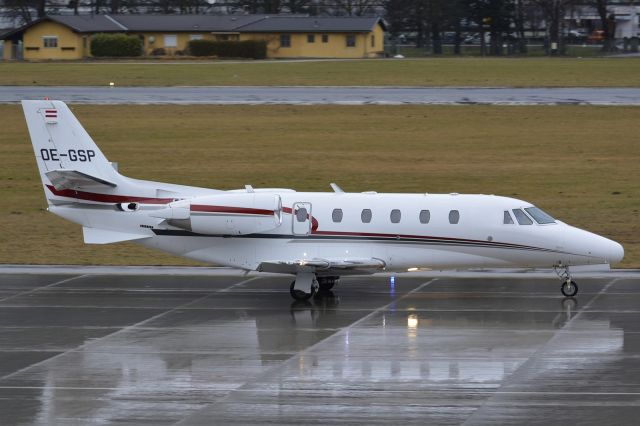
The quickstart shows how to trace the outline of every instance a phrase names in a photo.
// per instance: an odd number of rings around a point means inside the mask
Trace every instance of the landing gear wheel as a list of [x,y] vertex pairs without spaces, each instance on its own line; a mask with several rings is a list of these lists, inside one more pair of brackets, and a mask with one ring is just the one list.
[[567,282],[562,283],[561,290],[562,294],[566,297],[574,297],[578,292],[578,287],[577,285],[574,281],[570,280],[565,281]]
[[311,286],[311,292],[307,293],[303,291],[295,289],[295,285],[296,281],[294,280],[290,286],[290,293],[292,297],[296,300],[300,301],[304,301],[308,300],[317,293],[319,288],[318,283],[314,281]]
[[319,290],[325,292],[330,290],[334,287],[338,280],[338,277],[320,277],[318,278]]

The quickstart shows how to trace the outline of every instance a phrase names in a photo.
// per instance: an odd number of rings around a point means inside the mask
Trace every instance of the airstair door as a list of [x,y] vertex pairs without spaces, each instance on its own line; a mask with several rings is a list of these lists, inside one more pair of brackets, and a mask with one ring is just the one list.
[[305,202],[297,202],[293,204],[292,213],[292,221],[293,225],[292,233],[295,235],[308,235],[311,233],[312,217],[312,208],[311,203]]

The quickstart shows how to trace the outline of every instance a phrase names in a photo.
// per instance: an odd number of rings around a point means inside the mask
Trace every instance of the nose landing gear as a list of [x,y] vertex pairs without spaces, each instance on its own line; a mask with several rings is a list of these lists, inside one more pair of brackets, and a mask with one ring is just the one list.
[[573,281],[568,266],[557,265],[554,266],[554,270],[561,279],[562,280],[561,289],[562,294],[566,297],[574,297],[578,292],[578,287],[575,281]]
[[569,280],[562,283],[561,290],[562,294],[566,297],[574,297],[578,292],[578,288],[577,284],[573,281]]

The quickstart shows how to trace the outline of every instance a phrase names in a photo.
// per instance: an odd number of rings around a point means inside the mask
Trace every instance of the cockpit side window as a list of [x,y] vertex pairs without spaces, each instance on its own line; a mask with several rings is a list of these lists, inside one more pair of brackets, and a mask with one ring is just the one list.
[[514,209],[512,210],[517,221],[520,225],[532,225],[533,221],[520,209]]
[[551,224],[556,223],[554,218],[542,210],[536,207],[530,207],[523,209],[539,224]]
[[510,211],[504,211],[504,218],[503,223],[506,224],[514,224],[514,222],[509,212]]

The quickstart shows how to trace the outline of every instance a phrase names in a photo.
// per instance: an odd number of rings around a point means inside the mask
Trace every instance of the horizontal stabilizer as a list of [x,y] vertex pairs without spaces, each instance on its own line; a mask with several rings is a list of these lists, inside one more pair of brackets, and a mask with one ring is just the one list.
[[83,227],[84,242],[87,244],[106,244],[127,241],[142,239],[152,237],[147,235],[128,233],[87,227]]
[[57,191],[58,190],[71,189],[73,190],[81,188],[90,189],[88,188],[110,187],[112,188],[117,186],[116,184],[76,170],[56,169],[45,173]]

